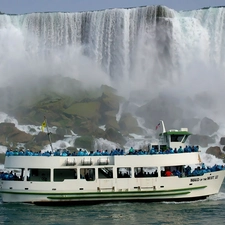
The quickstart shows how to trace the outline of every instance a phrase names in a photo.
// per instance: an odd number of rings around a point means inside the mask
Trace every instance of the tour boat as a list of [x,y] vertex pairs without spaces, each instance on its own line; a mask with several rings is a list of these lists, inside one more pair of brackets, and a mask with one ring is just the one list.
[[6,152],[4,169],[8,171],[1,174],[0,189],[3,202],[7,203],[11,202],[18,203],[31,203],[39,205],[74,204],[81,204],[120,201],[186,201],[204,199],[219,192],[225,176],[225,169],[223,165],[216,165],[212,167],[207,167],[202,163],[199,152],[198,146],[186,146],[186,139],[191,135],[186,127],[179,130],[166,130],[162,120],[159,125],[162,131],[159,135],[158,143],[149,144],[148,149],[144,150],[131,148],[129,152],[118,149],[110,151],[98,151],[90,153],[86,151],[81,150],[76,153],[70,153],[65,150],[59,149],[52,152],[36,153],[29,151],[10,150]]

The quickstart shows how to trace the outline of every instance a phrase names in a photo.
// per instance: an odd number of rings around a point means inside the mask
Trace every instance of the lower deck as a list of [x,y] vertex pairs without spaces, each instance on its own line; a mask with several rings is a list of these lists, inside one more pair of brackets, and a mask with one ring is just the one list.
[[[184,158],[181,153],[176,155],[132,156],[98,157],[60,157],[12,156],[6,157],[5,168],[10,172],[3,174],[0,183],[3,202],[75,202],[86,202],[90,201],[97,202],[101,200],[106,201],[119,201],[123,200],[127,201],[132,200],[136,201],[143,200],[187,199],[196,198],[218,193],[224,178],[225,172],[224,167],[205,168],[200,162],[198,153],[186,153]],[[188,165],[192,162],[196,164],[194,168]],[[189,163],[187,166],[184,162]]]
[[225,170],[209,173],[207,173],[198,177],[176,177],[178,176],[162,177],[136,178],[101,179],[97,179],[93,181],[88,181],[84,179],[71,180],[67,179],[61,182],[57,182],[47,181],[43,182],[37,181],[17,181],[1,180],[1,188],[3,202],[33,202],[31,203],[40,202],[78,202],[83,203],[91,201],[91,202],[106,201],[153,201],[175,199],[189,199],[206,197],[210,195],[218,193],[223,181],[225,173]]

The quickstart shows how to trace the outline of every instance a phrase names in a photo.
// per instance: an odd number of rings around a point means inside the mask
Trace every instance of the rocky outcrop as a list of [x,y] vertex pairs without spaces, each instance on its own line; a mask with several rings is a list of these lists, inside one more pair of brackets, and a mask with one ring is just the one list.
[[192,145],[198,145],[202,147],[206,147],[210,144],[216,143],[215,142],[215,138],[204,135],[191,135],[189,138],[189,144]]
[[221,137],[220,142],[221,145],[225,145],[225,137]]
[[83,117],[89,119],[97,120],[97,122],[100,116],[99,114],[100,104],[100,103],[96,101],[88,101],[90,102],[85,102],[75,103],[73,104],[69,107],[64,110],[64,113],[69,115],[69,116],[73,115],[74,116]]
[[165,95],[164,97],[159,96],[139,108],[136,112],[137,116],[144,118],[145,122],[145,125],[147,128],[154,129],[154,128],[158,122],[158,121],[163,120],[167,128],[168,127],[172,129],[173,128],[177,128],[173,126],[177,120],[182,121],[183,113],[183,109],[178,106],[175,97],[173,100],[172,98],[168,99]]
[[131,133],[140,134],[140,135],[143,134],[143,129],[139,127],[137,120],[133,117],[131,113],[123,113],[121,117],[119,122],[120,130],[123,134],[128,135]]
[[213,155],[217,158],[222,159],[225,163],[225,153],[222,152],[220,148],[221,147],[216,146],[215,147],[211,147],[207,149],[206,153]]
[[15,126],[15,124],[9,123],[0,123],[0,144],[6,146],[16,146],[17,143],[27,143],[33,139],[33,136],[17,129]]
[[83,137],[78,137],[75,141],[75,147],[80,148],[89,149],[87,150],[93,149],[94,141],[93,137],[87,136],[81,136]]
[[121,144],[123,146],[126,142],[126,141],[122,134],[116,130],[112,128],[108,128],[110,129],[106,129],[105,134],[103,138],[113,142]]
[[220,126],[211,119],[206,117],[202,119],[200,123],[200,134],[205,135],[211,135],[216,132],[218,131],[219,127]]
[[[114,89],[106,88],[106,86],[104,86],[103,88],[102,86],[103,92],[103,93],[101,97],[97,100],[100,102],[100,111],[101,113],[100,124],[107,124],[110,119],[112,123],[112,118],[113,116],[116,120],[116,115],[119,111],[120,104],[123,102],[124,102],[124,98],[115,94],[115,90]],[[116,127],[115,124],[114,127]]]
[[[117,90],[106,85],[94,89],[94,88],[88,90],[82,87],[82,83],[74,79],[55,76],[53,81],[48,78],[38,87],[27,87],[24,93],[19,94],[19,90],[14,89],[0,88],[0,103],[3,110],[10,115],[14,116],[20,124],[32,124],[41,126],[45,116],[48,121],[48,125],[57,127],[56,134],[51,135],[52,142],[63,139],[64,134],[70,134],[70,130],[82,137],[76,141],[74,147],[79,148],[86,148],[93,151],[93,138],[102,138],[117,143],[122,146],[126,142],[126,138],[132,133],[141,135],[145,132],[137,123],[136,115],[142,117],[145,121],[145,127],[154,129],[159,120],[164,120],[166,128],[174,129],[178,129],[182,127],[188,127],[190,131],[195,125],[199,123],[200,119],[192,118],[183,119],[185,113],[187,113],[178,103],[178,99],[170,96],[159,96],[139,107],[138,104],[134,104],[139,97],[148,96],[147,92],[140,95],[135,91],[133,101],[126,100],[117,94]],[[40,133],[37,135],[31,135],[18,130],[14,124],[8,123],[5,125],[0,123],[0,144],[7,146],[20,142],[24,143],[26,148],[40,150],[49,143],[46,133]],[[218,130],[218,125],[208,118],[204,118],[201,122],[201,130],[205,132],[207,131],[207,135],[192,135],[190,139],[190,144],[206,147],[215,141],[215,137],[210,137],[211,134]],[[5,97],[9,100],[7,106],[5,103]],[[106,130],[98,128],[104,125]]]

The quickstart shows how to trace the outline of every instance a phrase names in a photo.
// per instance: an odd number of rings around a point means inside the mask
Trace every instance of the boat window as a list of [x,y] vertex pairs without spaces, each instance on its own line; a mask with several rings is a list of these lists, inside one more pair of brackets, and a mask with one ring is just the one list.
[[22,168],[18,168],[20,169],[11,168],[13,169],[8,169],[3,172],[4,171],[0,172],[0,179],[5,180],[23,181],[24,179],[24,170],[26,169]]
[[27,181],[39,181],[43,182],[50,181],[50,169],[41,169],[33,168],[29,168],[28,171]]
[[171,142],[181,142],[184,136],[185,135],[171,135]]
[[113,178],[113,168],[111,167],[106,167],[102,168],[98,168],[98,173],[99,179],[109,179]]
[[188,137],[188,135],[185,135],[183,141],[182,139],[182,143],[185,143]]
[[170,166],[168,167],[160,167],[161,177],[175,176],[182,177],[184,167],[182,166]]
[[119,167],[121,168],[117,168],[117,178],[131,178],[132,176],[131,172],[131,168],[129,167],[130,168],[125,167],[127,168],[123,167]]
[[[152,149],[153,147],[157,152],[159,147],[158,145],[157,145],[152,145]],[[151,150],[151,149],[150,148],[150,150]]]
[[80,179],[85,179],[87,181],[94,181],[95,179],[95,168],[81,168],[80,171]]
[[153,177],[158,177],[158,174],[157,167],[135,167],[134,170],[134,174],[135,178]]
[[166,145],[160,145],[160,150],[164,151],[169,148],[168,147],[167,145]]
[[164,136],[166,143],[168,143],[168,137],[169,136],[165,135]]
[[77,179],[77,170],[75,169],[54,169],[54,174],[53,172],[54,176],[53,174],[54,178],[54,181],[58,182],[60,181],[64,181],[66,179]]

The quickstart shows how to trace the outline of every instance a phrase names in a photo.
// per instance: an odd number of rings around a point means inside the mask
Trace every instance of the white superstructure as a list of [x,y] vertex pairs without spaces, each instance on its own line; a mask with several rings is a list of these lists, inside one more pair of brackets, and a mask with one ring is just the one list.
[[[6,156],[5,163],[5,169],[16,171],[20,170],[20,177],[16,175],[11,175],[12,179],[6,177],[0,181],[2,200],[4,202],[26,202],[38,204],[66,204],[90,203],[106,201],[133,201],[192,200],[205,198],[210,195],[218,193],[222,184],[225,174],[223,167],[209,168],[202,168],[202,163],[198,151],[178,153],[160,152],[160,147],[169,148],[183,146],[185,140],[189,134],[187,130],[173,131],[164,132],[159,136],[164,138],[158,145],[154,144],[149,148],[155,147],[155,153],[150,155],[150,148],[148,153],[138,154],[83,156],[24,156],[14,155]],[[195,176],[194,173],[187,173],[187,165],[195,165],[198,171],[203,172]],[[166,175],[166,171],[172,171],[172,175]],[[176,171],[179,175],[174,175]]]

